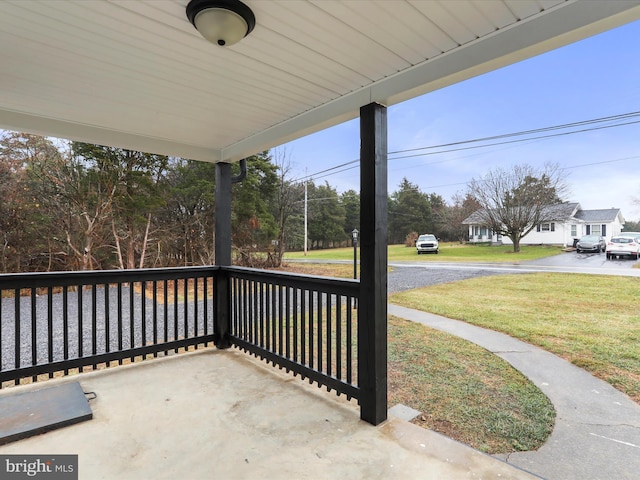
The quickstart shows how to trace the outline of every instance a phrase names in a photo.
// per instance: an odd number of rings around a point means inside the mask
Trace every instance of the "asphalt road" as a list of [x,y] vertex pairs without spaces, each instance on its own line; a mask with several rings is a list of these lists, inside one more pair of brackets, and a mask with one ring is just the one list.
[[640,268],[632,268],[639,262],[629,259],[607,260],[605,254],[565,252],[561,254],[531,261],[510,264],[472,263],[454,263],[426,261],[416,259],[416,261],[390,262],[392,268],[388,280],[388,289],[389,293],[440,283],[452,282],[473,277],[514,273],[549,272],[573,273],[599,275],[640,276]]

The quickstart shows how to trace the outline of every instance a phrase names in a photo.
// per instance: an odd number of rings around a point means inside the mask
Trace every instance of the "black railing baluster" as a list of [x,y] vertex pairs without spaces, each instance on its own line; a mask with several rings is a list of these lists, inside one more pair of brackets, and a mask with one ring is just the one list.
[[104,320],[105,336],[104,334],[105,341],[105,345],[104,352],[110,352],[110,330],[111,326],[110,321],[110,300],[109,296],[110,292],[109,283],[103,285],[104,291]]
[[[53,289],[50,285],[47,289],[47,329],[48,357],[48,362],[52,364],[54,360],[53,349],[53,340],[54,336],[53,327]],[[53,372],[49,372],[49,378],[53,378]]]
[[[157,282],[155,279],[152,283],[152,299],[153,303],[152,308],[153,332],[153,343],[154,345],[158,344],[158,320],[157,297]],[[157,357],[157,351],[156,350],[152,356]]]
[[[97,322],[97,284],[94,283],[90,286],[92,287],[91,302],[92,324],[92,333],[91,338],[92,352],[92,356],[96,356],[97,352],[97,329],[98,331]],[[93,369],[97,369],[97,363],[93,363]]]
[[245,323],[246,327],[245,334],[243,338],[250,343],[254,343],[253,334],[253,301],[254,297],[252,293],[254,288],[253,283],[248,279],[244,279],[245,289],[245,296],[243,300],[243,307],[245,310]]
[[346,312],[347,316],[346,323],[346,368],[347,366],[346,379],[347,383],[351,384],[353,380],[352,374],[353,372],[352,358],[352,354],[353,342],[352,344],[353,336],[352,326],[353,320],[353,314],[352,305],[354,304],[352,296],[347,297],[348,302],[346,306]]
[[[122,282],[118,282],[117,285],[117,330],[118,334],[117,343],[117,347],[118,351],[123,351],[123,316],[122,293]],[[118,361],[119,365],[122,365],[124,359],[120,358]]]
[[277,310],[278,314],[277,316],[278,332],[278,353],[281,357],[283,354],[283,328],[284,330],[283,321],[283,286],[281,285],[277,285],[278,299],[278,306]]
[[[208,277],[204,276],[203,279],[203,307],[204,313],[203,311],[204,323],[203,333],[205,336],[208,334],[209,310],[209,304],[208,281]],[[205,347],[208,346],[208,343],[204,343]]]
[[[15,348],[14,353],[14,365],[15,369],[21,368],[21,352],[20,348],[21,336],[21,324],[20,295],[20,289],[14,289],[14,314],[15,328],[14,332],[15,338],[14,337]],[[19,385],[19,379],[17,377],[14,384]]]
[[301,311],[300,328],[301,357],[300,362],[302,365],[306,365],[307,361],[306,355],[307,335],[307,328],[306,330],[307,318],[306,303],[308,291],[305,289],[300,289],[301,294],[300,313]]
[[[135,334],[136,331],[135,326],[135,282],[131,281],[133,282],[129,282],[129,318],[130,340],[130,344],[129,348],[132,349],[136,347]],[[133,362],[135,359],[134,355],[129,359]]]
[[326,307],[327,322],[326,320],[326,365],[327,375],[332,376],[332,316],[331,318],[332,310],[332,295],[328,293],[326,295],[327,302]]
[[[178,295],[179,291],[178,284],[179,286],[178,279],[175,279],[173,283],[174,313],[174,340],[179,340],[179,335],[178,331],[179,327],[179,316]],[[174,351],[174,354],[178,352],[177,347]]]
[[[84,353],[84,336],[83,313],[83,285],[79,284],[77,287],[77,293],[78,327],[78,357],[83,359]],[[82,365],[79,369],[79,373],[83,371]]]
[[286,342],[285,349],[285,357],[291,359],[291,314],[290,310],[291,300],[291,293],[289,287],[283,287],[287,289],[286,290],[284,310],[285,312],[285,338]]
[[[163,308],[164,316],[163,320],[164,334],[164,343],[167,343],[169,338],[168,335],[168,290],[168,280],[164,278],[163,283]],[[165,355],[169,352],[166,350],[163,351]]]
[[[68,286],[64,285],[62,292],[62,307],[63,311],[62,315],[63,329],[63,360],[69,360],[69,326],[68,319],[69,315],[68,302]],[[64,375],[68,375],[69,369],[64,369]]]
[[[37,344],[38,346],[37,337],[37,297],[35,288],[31,288],[30,290],[31,324],[31,365],[37,365]],[[34,383],[37,379],[37,376],[35,375],[31,378]]]

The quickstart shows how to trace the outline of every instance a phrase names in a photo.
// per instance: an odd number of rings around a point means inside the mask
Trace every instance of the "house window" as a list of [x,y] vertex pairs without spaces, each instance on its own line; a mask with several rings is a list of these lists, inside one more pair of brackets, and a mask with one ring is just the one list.
[[482,227],[480,233],[481,236],[485,236],[487,233],[487,229],[486,227]]
[[555,223],[544,223],[539,225],[537,231],[546,232],[554,232],[555,230]]
[[591,235],[601,235],[601,225],[591,225]]
[[576,237],[577,235],[577,225],[571,225],[571,234],[569,234],[573,237]]

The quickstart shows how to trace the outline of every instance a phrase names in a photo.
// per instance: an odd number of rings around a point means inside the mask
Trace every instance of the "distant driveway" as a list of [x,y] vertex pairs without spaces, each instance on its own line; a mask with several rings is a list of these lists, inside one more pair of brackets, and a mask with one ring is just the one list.
[[392,268],[388,278],[388,292],[392,293],[435,284],[452,282],[476,277],[494,275],[520,273],[545,272],[572,273],[603,275],[634,276],[640,277],[640,268],[631,268],[639,262],[630,259],[618,260],[606,260],[605,254],[593,254],[570,252],[566,252],[555,256],[519,263],[479,263],[419,261],[388,262]]
[[636,260],[628,258],[607,260],[605,253],[586,253],[566,252],[561,254],[549,257],[538,259],[526,263],[529,265],[538,265],[556,267],[583,268],[594,269],[602,268],[615,270],[624,269],[632,269],[634,265],[639,264]]

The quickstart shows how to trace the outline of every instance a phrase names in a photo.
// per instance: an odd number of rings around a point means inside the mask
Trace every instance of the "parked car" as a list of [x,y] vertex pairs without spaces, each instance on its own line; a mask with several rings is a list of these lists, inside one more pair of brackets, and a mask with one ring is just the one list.
[[616,236],[611,238],[606,247],[606,255],[607,261],[613,257],[630,256],[637,261],[640,254],[640,240],[633,237]]
[[576,249],[577,253],[588,252],[596,252],[600,253],[605,251],[607,245],[604,237],[596,235],[587,235],[580,238],[576,245]]
[[429,234],[423,234],[418,237],[416,244],[417,254],[434,252],[432,253],[439,254],[439,244],[438,240],[435,235]]

